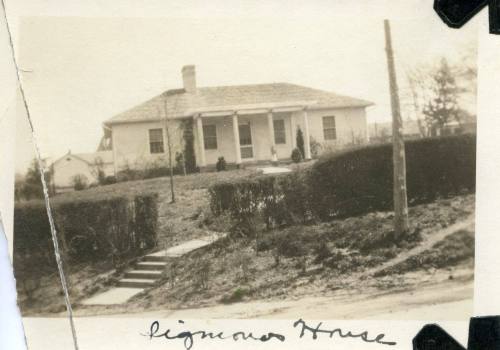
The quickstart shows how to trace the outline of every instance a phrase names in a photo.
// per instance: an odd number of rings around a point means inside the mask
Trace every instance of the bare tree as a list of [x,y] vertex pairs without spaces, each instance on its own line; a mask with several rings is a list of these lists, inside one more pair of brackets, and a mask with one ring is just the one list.
[[105,182],[106,175],[104,169],[104,162],[102,158],[100,157],[96,157],[93,164],[89,167],[89,169],[92,175],[97,181],[99,185],[103,185]]
[[412,70],[406,69],[406,76],[408,85],[410,104],[413,110],[418,127],[420,135],[423,137],[429,136],[425,121],[422,117],[422,103],[426,100],[427,96],[428,87],[426,86],[427,80],[427,76],[422,67],[418,67]]
[[[174,169],[172,157],[172,140],[170,127],[170,123],[168,115],[168,98],[169,96],[167,91],[164,100],[164,122],[167,142],[168,156],[168,164],[170,176],[171,203],[175,203],[174,173]],[[174,96],[175,102],[172,110],[175,111],[177,101]],[[159,112],[160,116],[162,114]]]

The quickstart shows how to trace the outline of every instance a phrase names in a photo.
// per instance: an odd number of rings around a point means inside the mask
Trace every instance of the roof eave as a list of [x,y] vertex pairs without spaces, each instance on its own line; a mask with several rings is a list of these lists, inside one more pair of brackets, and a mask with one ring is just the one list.
[[[155,122],[160,122],[165,120],[165,118],[143,118],[145,119],[124,120],[110,120],[103,122],[103,126],[109,128],[110,128],[115,125],[124,124],[134,124],[138,123]],[[174,116],[167,119],[170,120],[174,120],[185,119],[189,117],[190,116],[182,115],[177,115],[179,116]]]
[[319,104],[309,108],[309,109],[313,110],[334,109],[358,108],[366,108],[375,105],[375,103],[371,102],[363,102],[365,103],[353,104],[324,104]]

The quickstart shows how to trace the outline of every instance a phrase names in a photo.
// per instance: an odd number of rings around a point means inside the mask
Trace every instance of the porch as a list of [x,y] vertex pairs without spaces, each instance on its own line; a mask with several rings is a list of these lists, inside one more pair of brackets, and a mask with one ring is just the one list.
[[292,151],[296,146],[296,129],[300,128],[303,134],[305,159],[311,159],[309,125],[307,110],[315,102],[307,101],[300,102],[258,105],[233,106],[222,108],[206,108],[189,112],[195,121],[195,136],[197,159],[197,165],[203,169],[209,168],[215,165],[219,157],[224,157],[227,163],[237,166],[273,162],[289,161]]

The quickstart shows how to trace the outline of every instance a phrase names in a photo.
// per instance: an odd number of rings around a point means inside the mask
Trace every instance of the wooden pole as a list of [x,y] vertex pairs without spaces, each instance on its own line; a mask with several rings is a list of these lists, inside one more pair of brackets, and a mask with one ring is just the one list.
[[174,175],[173,170],[172,153],[171,146],[172,148],[171,141],[171,137],[170,133],[168,116],[167,107],[167,100],[168,96],[166,93],[164,102],[165,116],[164,123],[165,121],[165,129],[167,141],[168,153],[169,169],[170,177],[171,203],[175,203]]
[[392,116],[393,162],[393,190],[394,210],[395,214],[394,219],[394,229],[396,237],[404,236],[409,230],[406,179],[406,172],[405,149],[403,134],[403,126],[401,116],[397,82],[392,45],[390,25],[389,20],[384,20],[385,36],[389,78]]

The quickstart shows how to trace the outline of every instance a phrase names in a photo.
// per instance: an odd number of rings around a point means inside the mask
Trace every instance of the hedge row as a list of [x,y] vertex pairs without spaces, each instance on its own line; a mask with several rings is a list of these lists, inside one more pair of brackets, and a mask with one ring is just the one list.
[[[144,195],[130,199],[121,197],[102,200],[80,200],[69,202],[54,202],[53,211],[61,252],[66,262],[73,263],[82,263],[111,262],[117,267],[127,260],[141,255],[156,244],[157,212],[157,203],[156,195]],[[36,201],[16,205],[14,215],[14,262],[16,269],[16,274],[36,270],[40,273],[53,272],[55,267],[54,251],[46,209],[43,201]]]
[[[265,176],[243,179],[215,184],[209,189],[212,211],[216,216],[228,211],[236,223],[247,223],[258,214],[268,224],[290,224],[314,218],[325,221],[335,218],[352,216],[378,210],[391,210],[393,206],[393,185],[392,144],[384,144],[359,148],[323,156],[311,169],[277,176]],[[474,191],[475,184],[476,141],[474,134],[406,141],[407,186],[409,204],[415,204],[431,201],[439,197]]]
[[[212,185],[209,189],[211,210],[216,216],[228,211],[236,225],[252,225],[252,220],[256,213],[260,213],[267,226],[280,225],[306,221],[310,215],[309,211],[307,182],[304,173],[295,172],[286,175],[272,176],[263,176],[240,179],[223,182]],[[251,226],[242,228],[252,230]]]
[[[312,209],[322,221],[334,217],[352,216],[372,211],[384,211],[393,209],[393,182],[392,143],[365,147],[323,157],[313,166],[310,178]],[[407,179],[407,196],[410,204],[429,202],[437,198],[475,190],[476,144],[476,135],[458,135],[456,136],[418,139],[405,142]]]

